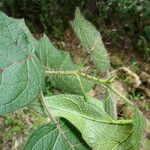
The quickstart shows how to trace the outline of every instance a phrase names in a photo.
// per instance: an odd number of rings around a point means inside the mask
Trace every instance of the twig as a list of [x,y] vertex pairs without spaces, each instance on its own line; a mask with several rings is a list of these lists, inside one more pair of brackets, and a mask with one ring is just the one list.
[[114,77],[110,77],[110,78],[104,80],[102,79],[97,78],[94,76],[89,75],[83,72],[73,71],[58,71],[50,70],[46,70],[45,73],[47,75],[54,75],[56,76],[60,75],[73,76],[79,76],[87,79],[90,80],[94,81],[94,82],[102,85],[108,88],[109,89],[119,97],[122,99],[120,100],[124,100],[123,101],[131,106],[133,106],[133,103],[131,102],[124,96],[120,93],[113,87],[109,84],[112,83],[114,81],[115,77],[114,75]]

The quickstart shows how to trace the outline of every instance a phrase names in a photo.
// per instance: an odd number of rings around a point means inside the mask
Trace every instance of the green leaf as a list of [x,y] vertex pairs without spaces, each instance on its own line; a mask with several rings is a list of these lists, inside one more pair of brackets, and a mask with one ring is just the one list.
[[45,97],[45,99],[44,99],[47,105],[47,106],[53,114],[57,117],[62,117],[70,121],[81,133],[84,140],[90,145],[93,150],[101,150],[99,149],[108,150],[124,150],[133,149],[132,140],[131,141],[132,129],[132,123],[129,121],[121,121],[112,120],[110,116],[105,112],[103,107],[103,103],[94,98],[89,97],[87,98],[87,102],[84,101],[84,97],[83,96],[71,95],[55,95],[57,96]]
[[116,101],[115,101],[113,93],[108,89],[106,89],[105,97],[104,102],[104,108],[108,115],[112,117],[110,118],[117,119],[117,114],[116,105]]
[[135,150],[140,150],[141,146],[142,138],[144,130],[146,126],[146,123],[144,118],[141,112],[134,106],[133,109],[133,118],[132,116],[133,120],[132,118],[133,122],[133,135],[132,140],[134,147]]
[[[72,62],[70,55],[68,52],[61,51],[56,49],[49,40],[45,34],[42,39],[39,41],[37,50],[36,52],[39,59],[45,67],[47,67],[53,70],[74,71],[78,70],[78,66]],[[84,90],[86,92],[90,90],[92,87],[93,83],[84,79],[81,79],[81,84],[79,80],[76,76],[74,76],[56,75],[54,76],[49,76],[51,77],[50,80],[53,85],[54,86],[63,90],[69,93],[80,94],[84,94]]]
[[59,126],[53,123],[51,123],[44,125],[40,127],[31,135],[26,144],[24,147],[24,150],[86,150],[90,149],[81,138],[79,135],[77,130],[70,124],[63,119],[59,124]]
[[101,72],[105,72],[105,71],[109,70],[110,66],[108,55],[103,43],[101,37],[100,33],[98,32],[94,26],[83,17],[79,9],[77,7],[75,14],[75,20],[71,23],[73,28],[75,32],[75,33],[81,42],[82,45],[84,49],[87,53],[91,54],[91,55],[93,62],[96,66]]
[[43,86],[44,81],[43,74],[44,73],[43,68],[40,62],[35,54],[35,41],[33,37],[31,39],[31,32],[30,34],[26,27],[25,29],[25,25],[23,22],[16,19],[11,18],[5,15],[4,13],[0,12],[0,115],[2,115],[9,112],[14,111],[24,106],[35,99],[38,95]]

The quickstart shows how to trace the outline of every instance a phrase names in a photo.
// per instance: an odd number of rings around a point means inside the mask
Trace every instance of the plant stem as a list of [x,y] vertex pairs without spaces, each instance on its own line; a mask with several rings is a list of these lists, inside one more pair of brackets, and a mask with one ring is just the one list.
[[110,85],[104,85],[107,87],[114,93],[119,97],[126,103],[131,106],[133,106],[133,103],[124,96],[113,87]]
[[48,107],[45,101],[44,100],[44,96],[42,91],[40,94],[40,99],[43,106],[45,112],[52,121],[57,124],[57,120],[56,119],[52,114],[48,108]]
[[41,99],[40,97],[40,99],[46,113],[49,117],[51,120],[52,121],[56,124],[57,128],[62,136],[67,142],[71,148],[73,150],[75,150],[74,145],[69,141],[67,136],[65,135],[64,130],[63,132],[60,126],[58,121],[57,123],[57,121],[55,117],[51,112],[49,107],[47,105],[46,101],[44,100],[44,96],[42,91],[40,94]]
[[105,83],[106,84],[110,83],[112,81],[109,79],[113,79],[111,78],[106,80],[104,80],[97,78],[93,76],[91,76],[85,73],[76,71],[60,71],[46,70],[45,73],[47,75],[59,75],[74,76],[78,76],[86,78],[89,80],[95,81],[97,84],[97,82],[103,84]]
[[109,84],[115,79],[113,78],[112,77],[104,80],[102,79],[97,78],[94,76],[89,75],[85,73],[76,71],[58,71],[50,70],[46,70],[45,73],[47,75],[54,75],[58,76],[59,75],[74,76],[79,76],[87,79],[90,80],[94,81],[94,82],[102,85],[108,88],[109,89],[119,97],[126,103],[131,106],[133,106],[133,103],[131,102],[124,96],[120,93],[113,87]]

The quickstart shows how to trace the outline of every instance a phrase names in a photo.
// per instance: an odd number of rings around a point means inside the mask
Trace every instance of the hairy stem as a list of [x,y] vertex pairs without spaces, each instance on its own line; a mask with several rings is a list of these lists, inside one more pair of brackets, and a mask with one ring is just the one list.
[[50,108],[49,109],[45,100],[44,102],[44,96],[42,91],[40,94],[40,99],[46,113],[51,120],[56,124],[57,128],[62,136],[67,142],[71,148],[73,150],[75,150],[74,145],[69,141],[67,136],[65,135],[64,130],[63,132],[60,126],[59,121],[58,123],[54,115],[51,113]]
[[47,75],[56,76],[60,75],[71,76],[79,76],[87,79],[90,80],[94,81],[94,82],[104,86],[108,88],[109,89],[119,97],[126,103],[131,106],[133,106],[133,103],[131,102],[124,96],[120,93],[112,86],[110,84],[114,79],[114,77],[111,77],[107,79],[100,79],[94,76],[89,75],[85,73],[76,71],[58,71],[50,70],[46,70],[45,73]]
[[91,76],[85,73],[76,71],[60,71],[46,70],[45,73],[47,75],[59,75],[74,76],[78,76],[83,77],[89,80],[95,81],[97,83],[106,84],[110,83],[112,78],[106,79],[108,80],[104,80],[94,77],[95,76]]
[[126,103],[131,106],[133,106],[133,103],[129,100],[123,95],[113,87],[110,85],[104,85],[108,88],[119,97]]

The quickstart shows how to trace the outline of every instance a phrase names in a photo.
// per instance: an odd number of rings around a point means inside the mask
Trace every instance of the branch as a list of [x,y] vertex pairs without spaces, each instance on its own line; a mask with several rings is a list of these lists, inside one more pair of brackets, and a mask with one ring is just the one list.
[[114,81],[115,77],[115,76],[109,78],[104,80],[102,79],[100,79],[94,76],[89,75],[85,73],[77,71],[58,71],[50,70],[46,70],[45,73],[47,75],[51,75],[55,76],[53,75],[58,76],[62,75],[69,76],[77,76],[75,77],[79,76],[87,79],[90,80],[94,81],[94,82],[104,86],[108,88],[109,89],[119,97],[126,103],[131,106],[133,106],[133,103],[120,93],[113,87],[109,84],[112,83]]
[[107,84],[111,83],[113,79],[112,77],[106,80],[104,80],[97,78],[93,76],[91,76],[85,73],[77,71],[58,71],[50,70],[46,70],[45,73],[47,75],[59,75],[74,76],[78,76],[83,77],[89,80],[95,81],[96,83]]

